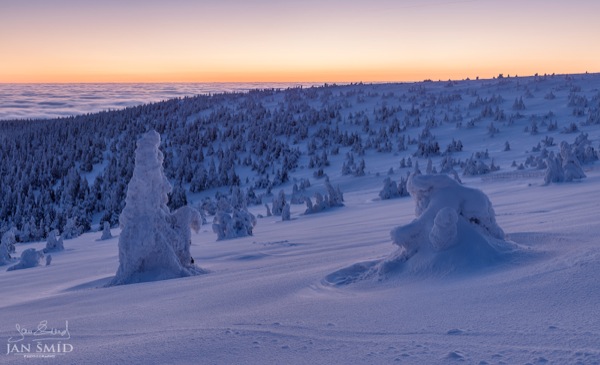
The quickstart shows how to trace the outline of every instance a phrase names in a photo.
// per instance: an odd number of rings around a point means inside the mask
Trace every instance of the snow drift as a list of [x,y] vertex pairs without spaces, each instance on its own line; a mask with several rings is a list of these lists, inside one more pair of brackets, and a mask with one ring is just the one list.
[[331,284],[345,284],[374,276],[384,278],[392,274],[403,273],[420,276],[442,276],[456,272],[467,272],[486,267],[505,260],[518,249],[516,244],[505,239],[505,234],[496,222],[494,209],[489,199],[482,191],[464,186],[445,175],[416,175],[412,174],[407,183],[407,188],[416,205],[415,213],[416,217],[411,223],[394,228],[391,232],[392,241],[399,248],[385,259],[358,263],[329,275],[325,281]]

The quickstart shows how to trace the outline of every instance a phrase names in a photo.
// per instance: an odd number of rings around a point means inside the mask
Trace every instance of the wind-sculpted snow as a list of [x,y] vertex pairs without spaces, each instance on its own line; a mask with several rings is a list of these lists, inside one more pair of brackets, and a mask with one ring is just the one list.
[[376,277],[380,279],[393,275],[415,275],[423,277],[436,276],[443,276],[454,273],[462,273],[480,269],[508,260],[512,256],[516,255],[519,249],[516,244],[505,240],[504,231],[496,224],[495,212],[489,199],[482,191],[464,186],[446,175],[413,175],[409,177],[407,184],[408,191],[415,202],[415,218],[411,223],[394,228],[391,232],[392,242],[398,246],[397,250],[383,260],[361,263],[352,266],[329,275],[325,281],[334,284],[347,284],[354,281]]

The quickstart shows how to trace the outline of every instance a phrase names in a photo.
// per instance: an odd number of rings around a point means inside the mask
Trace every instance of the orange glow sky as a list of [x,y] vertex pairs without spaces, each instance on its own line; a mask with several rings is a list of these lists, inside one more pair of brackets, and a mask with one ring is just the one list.
[[0,0],[0,82],[177,82],[310,81],[321,82],[438,80],[495,76],[499,73],[525,75],[537,73],[600,72],[600,0],[345,0],[93,0]]

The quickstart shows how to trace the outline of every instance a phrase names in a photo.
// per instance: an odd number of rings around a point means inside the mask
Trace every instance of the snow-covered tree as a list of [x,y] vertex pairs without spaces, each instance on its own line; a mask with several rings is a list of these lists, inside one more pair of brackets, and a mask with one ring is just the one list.
[[290,205],[288,204],[286,204],[283,209],[282,212],[282,221],[289,221],[291,218],[290,209]]
[[110,225],[106,220],[103,224],[103,228],[102,235],[100,239],[101,240],[107,240],[112,238],[113,237],[111,233]]
[[[408,181],[408,189],[416,204],[415,213],[419,220],[434,220],[440,209],[447,207],[453,208],[457,214],[489,236],[499,239],[504,239],[504,232],[496,223],[494,211],[487,196],[478,190],[464,187],[446,175],[411,175]],[[393,235],[395,243],[401,245],[408,236],[403,235],[404,229],[397,229]]]
[[13,228],[11,228],[3,234],[1,239],[1,243],[5,248],[8,254],[10,254],[15,253],[16,249],[15,247],[16,241],[15,233]]
[[5,244],[3,240],[1,243],[0,241],[0,266],[5,265],[11,262],[11,257]]
[[256,224],[256,217],[245,209],[235,209],[232,215],[223,211],[218,211],[213,220],[212,229],[217,235],[217,240],[225,240],[248,236],[253,236],[253,229]]
[[581,179],[586,177],[584,172],[579,161],[573,152],[572,153],[571,147],[567,142],[563,141],[560,145],[561,148],[560,155],[562,163],[562,167],[564,172],[564,178],[566,182],[570,182],[576,179]]
[[344,206],[343,199],[343,194],[338,186],[337,189],[332,186],[328,179],[325,182],[326,190],[327,188],[328,193],[324,195],[317,191],[314,195],[315,199],[314,205],[310,198],[305,198],[305,202],[307,207],[304,214],[312,214],[320,212],[333,207],[340,207]]
[[44,256],[44,252],[40,251],[37,251],[33,248],[28,248],[21,253],[20,259],[18,263],[8,268],[7,271],[10,271],[31,268],[39,265],[43,262]]
[[397,183],[390,178],[391,177],[386,177],[383,183],[384,185],[382,189],[379,193],[379,197],[383,200],[391,199],[398,196],[398,190]]
[[212,227],[213,232],[217,234],[217,240],[222,240],[236,238],[233,226],[233,220],[230,214],[226,212],[222,211],[218,211],[213,218]]
[[547,166],[544,179],[545,184],[556,183],[564,181],[564,171],[562,167],[562,163],[559,157],[555,156],[554,152],[550,152],[549,156],[545,160]]
[[300,190],[300,189],[296,183],[293,186],[292,195],[290,200],[291,204],[302,204],[304,201],[304,194],[303,196],[304,189]]
[[253,229],[257,222],[256,217],[252,214],[246,209],[236,209],[233,215],[234,231],[237,237],[253,236]]
[[325,182],[325,186],[327,191],[328,201],[329,207],[339,207],[344,205],[343,202],[344,201],[343,194],[340,189],[339,186],[336,188],[334,188],[329,180],[329,178],[326,178]]
[[66,223],[63,229],[63,233],[62,233],[61,237],[65,239],[69,239],[77,237],[83,232],[83,229],[77,223],[77,219],[73,217],[67,219]]
[[48,233],[48,234],[46,242],[46,246],[43,251],[44,251],[44,253],[60,251],[64,250],[63,238],[59,234],[58,230],[53,230]]
[[277,197],[273,199],[273,203],[272,214],[277,216],[281,216],[283,208],[286,204],[286,198],[284,190],[280,190]]
[[135,155],[135,167],[128,186],[125,206],[119,218],[122,231],[119,237],[119,269],[109,285],[118,285],[183,277],[203,273],[203,271],[194,265],[190,252],[190,225],[194,215],[191,208],[186,207],[172,214],[167,206],[171,186],[163,172],[163,153],[159,150],[160,136],[156,131],[149,131],[138,140]]

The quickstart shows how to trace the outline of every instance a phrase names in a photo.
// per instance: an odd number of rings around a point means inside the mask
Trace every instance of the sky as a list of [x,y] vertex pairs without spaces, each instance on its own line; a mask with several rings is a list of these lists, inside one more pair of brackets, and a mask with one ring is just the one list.
[[558,73],[600,72],[599,21],[600,1],[588,0],[277,0],[0,0],[0,83],[98,82],[357,82],[438,80],[515,75]]

